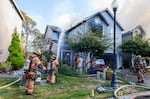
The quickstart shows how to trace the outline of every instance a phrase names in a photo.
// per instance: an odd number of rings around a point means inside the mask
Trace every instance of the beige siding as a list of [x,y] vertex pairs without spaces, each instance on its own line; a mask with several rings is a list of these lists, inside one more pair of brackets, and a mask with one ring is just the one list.
[[18,33],[21,33],[22,25],[22,20],[20,16],[16,10],[15,6],[12,4],[13,3],[9,1],[11,0],[0,0],[0,19],[1,17],[0,26],[0,50],[2,50],[2,54],[0,54],[0,62],[4,61],[2,62],[4,62],[7,58],[9,54],[8,50],[9,44],[10,46],[13,31],[16,26],[17,28]]

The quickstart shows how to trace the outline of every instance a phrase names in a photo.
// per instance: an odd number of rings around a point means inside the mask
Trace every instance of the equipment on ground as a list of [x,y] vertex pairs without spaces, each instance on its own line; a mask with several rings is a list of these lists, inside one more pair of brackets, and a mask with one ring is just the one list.
[[95,88],[97,89],[95,89],[97,93],[102,93],[106,92],[106,89],[104,88],[100,85]]

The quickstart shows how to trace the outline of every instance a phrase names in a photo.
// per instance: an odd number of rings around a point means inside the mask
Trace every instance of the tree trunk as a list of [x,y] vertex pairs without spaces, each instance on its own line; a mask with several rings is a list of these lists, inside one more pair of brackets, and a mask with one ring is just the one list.
[[28,54],[28,39],[29,33],[29,29],[27,29],[26,36],[26,40],[25,53],[25,57],[27,60]]
[[91,52],[89,52],[87,53],[86,62],[86,73],[87,71],[90,67],[90,60],[91,60],[90,56]]

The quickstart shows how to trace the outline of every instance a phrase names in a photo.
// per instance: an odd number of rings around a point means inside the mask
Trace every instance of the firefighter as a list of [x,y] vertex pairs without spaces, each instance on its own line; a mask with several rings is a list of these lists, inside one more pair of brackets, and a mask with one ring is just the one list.
[[41,54],[41,52],[42,51],[38,50],[32,53],[34,54],[30,56],[30,60],[29,69],[25,71],[25,75],[26,79],[25,88],[26,94],[31,95],[33,93],[35,81],[36,79],[38,69],[40,69],[44,71],[46,70],[45,66],[42,64],[39,58]]
[[138,81],[136,82],[140,83],[144,83],[144,79],[143,70],[144,69],[143,62],[140,55],[138,55],[136,60],[135,63],[137,73],[137,77]]
[[55,54],[51,56],[50,66],[50,70],[47,78],[47,83],[55,84],[56,82],[57,75],[58,71],[57,68],[59,64],[59,63],[56,59],[56,55]]
[[77,59],[78,64],[77,71],[81,72],[79,73],[82,74],[83,62],[83,58],[79,56],[78,57],[78,61]]

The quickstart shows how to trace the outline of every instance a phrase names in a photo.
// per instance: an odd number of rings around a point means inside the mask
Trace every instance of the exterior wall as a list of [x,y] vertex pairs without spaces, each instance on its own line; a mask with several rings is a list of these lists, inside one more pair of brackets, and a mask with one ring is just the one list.
[[[114,21],[113,20],[110,16],[105,10],[102,14],[104,17],[105,15],[105,18],[107,21],[109,25],[109,28],[108,26],[106,35],[109,35],[112,40],[111,39],[112,42],[110,43],[114,43],[113,38],[114,40],[114,28],[113,24],[114,26]],[[117,23],[116,25],[116,49],[122,42],[122,32],[121,34],[122,31],[119,27]],[[111,49],[107,49],[109,50],[105,52],[109,53],[113,53],[113,48],[112,50],[113,46],[113,44],[110,48]]]
[[52,32],[51,27],[50,29],[47,25],[45,33],[45,38],[46,44],[44,44],[42,49],[40,50],[45,51],[46,51],[50,50],[50,46],[51,42]]
[[45,37],[47,40],[47,38],[51,38],[52,36],[52,31],[48,26]]
[[141,25],[136,26],[134,29],[133,29],[123,34],[122,35],[122,41],[124,42],[134,38],[135,37],[140,37],[141,39],[145,39],[146,35],[145,31],[144,30]]
[[59,38],[58,37],[58,33],[57,32],[53,32],[53,36],[52,40],[57,40],[57,42]]
[[137,28],[135,29],[134,29],[132,33],[134,38],[135,36],[136,38],[136,36],[142,39],[144,38],[144,34],[140,31],[141,30]]
[[19,14],[14,6],[10,0],[0,0],[0,12],[1,10],[0,15],[1,20],[0,23],[0,49],[2,52],[2,54],[0,54],[0,62],[2,62],[6,61],[7,58],[9,54],[8,49],[9,46],[11,42],[12,37],[12,33],[14,32],[15,27],[17,28],[17,32],[20,33],[21,33],[22,27],[22,20]]
[[122,42],[125,42],[133,38],[133,37],[132,33],[127,33],[129,34],[123,34],[122,37]]
[[[57,53],[58,44],[57,44],[57,41],[59,40],[59,35],[60,35],[61,31],[57,31],[57,29],[59,29],[58,27],[52,26],[49,25],[46,27],[46,31],[45,31],[45,39],[47,40],[48,43],[46,45],[44,45],[43,49],[42,49],[43,51],[48,51],[48,50],[51,50],[51,51],[56,54]],[[56,42],[53,42],[53,41],[56,41]],[[54,29],[54,27],[56,28]],[[56,30],[55,29],[56,29]]]
[[[102,27],[103,29],[103,34],[105,35],[106,34],[108,29],[107,30],[108,26],[107,24],[106,26],[106,24],[101,18],[99,15],[97,15],[91,18],[92,19],[87,20],[87,22],[90,26],[91,22],[94,26],[95,24],[95,28],[98,29]],[[99,20],[99,22],[97,21],[95,20]]]
[[[94,25],[97,25],[97,23],[95,23],[95,18],[97,18],[98,17],[100,20],[99,26],[102,26],[103,30],[103,33],[104,35],[106,30],[107,32],[107,28],[108,28],[106,24],[104,22],[99,16],[94,16],[96,17],[94,17],[90,19],[85,22],[84,22],[80,25],[71,31],[66,34],[72,35],[76,35],[79,31],[79,33],[85,33],[88,29],[89,28],[91,23]],[[98,26],[98,28],[99,28],[99,27]]]
[[74,29],[72,31],[68,32],[68,34],[74,36],[72,35],[76,35],[79,31],[79,33],[84,33],[85,31],[85,24],[86,23],[82,24]]
[[52,43],[52,47],[51,50],[54,54],[58,54],[57,53],[58,44],[54,43]]
[[[113,46],[114,40],[114,22],[111,16],[105,11],[103,11],[102,14],[105,18],[107,21],[109,25],[107,32],[109,33],[107,34],[111,36],[110,37],[112,40],[111,44],[112,42],[112,46],[104,53],[113,53],[113,48],[114,50]],[[116,48],[117,62],[117,68],[121,67],[122,65],[122,58],[120,54],[118,49],[117,48],[122,42],[122,31],[117,23],[116,24]]]

